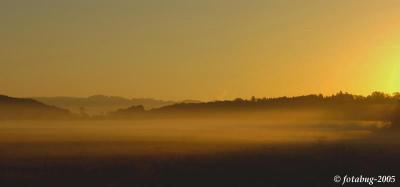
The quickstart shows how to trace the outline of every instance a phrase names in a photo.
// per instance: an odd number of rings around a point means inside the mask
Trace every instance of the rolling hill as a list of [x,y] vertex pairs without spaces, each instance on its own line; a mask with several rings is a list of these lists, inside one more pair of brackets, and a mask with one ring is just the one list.
[[15,98],[3,95],[0,95],[0,119],[57,119],[66,118],[70,117],[70,112],[67,110],[52,106],[48,105],[42,103],[32,99],[22,98]]

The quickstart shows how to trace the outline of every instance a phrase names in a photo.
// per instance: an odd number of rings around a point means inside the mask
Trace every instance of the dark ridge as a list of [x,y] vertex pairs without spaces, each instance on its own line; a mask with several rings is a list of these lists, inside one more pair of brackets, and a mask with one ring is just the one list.
[[56,119],[67,118],[71,117],[69,111],[64,109],[59,108],[52,106],[46,105],[33,99],[23,98],[15,98],[4,95],[0,95],[0,119]]
[[[200,117],[209,116],[218,116],[224,114],[246,113],[280,111],[302,112],[313,111],[325,113],[327,118],[334,119],[363,120],[380,120],[389,121],[393,119],[392,115],[399,102],[400,94],[389,95],[381,92],[374,92],[370,95],[366,96],[354,95],[348,93],[340,92],[330,96],[317,95],[315,94],[302,96],[292,97],[266,98],[259,98],[253,97],[250,99],[243,99],[239,98],[234,100],[217,101],[194,103],[178,103],[151,110],[139,113],[145,116],[157,117],[160,116],[173,116],[177,117],[194,116]],[[121,109],[118,117],[132,117],[132,115],[139,116],[138,112],[129,112],[121,113]],[[130,111],[128,107],[127,111]]]
[[146,111],[142,105],[137,105],[139,106],[132,106],[128,108],[124,109],[120,109],[116,111],[109,114],[112,118],[134,118],[139,117],[144,115]]

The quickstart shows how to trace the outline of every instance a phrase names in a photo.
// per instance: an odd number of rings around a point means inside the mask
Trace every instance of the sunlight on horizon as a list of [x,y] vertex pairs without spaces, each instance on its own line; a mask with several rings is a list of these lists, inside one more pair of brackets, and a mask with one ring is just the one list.
[[322,93],[328,95],[343,91],[365,95],[374,91],[399,92],[398,48],[400,1],[376,1],[372,0],[326,1],[312,0],[305,2],[286,0],[249,1],[205,0],[188,1],[184,0],[168,1],[160,0],[138,1],[54,1],[46,0],[35,2],[25,0],[0,2],[0,54],[1,94],[19,97],[58,96],[87,96],[99,94],[143,98],[156,98],[168,100],[196,99],[200,100],[231,99],[235,98],[291,96]]

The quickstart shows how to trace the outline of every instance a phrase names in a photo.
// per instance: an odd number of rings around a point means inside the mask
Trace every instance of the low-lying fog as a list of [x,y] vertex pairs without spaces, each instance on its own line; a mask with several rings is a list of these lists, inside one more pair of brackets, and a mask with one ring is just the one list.
[[368,136],[372,132],[384,126],[384,122],[366,121],[338,121],[316,120],[299,120],[294,119],[286,120],[249,120],[243,119],[239,120],[213,119],[161,119],[159,120],[133,120],[129,121],[115,120],[89,121],[1,121],[0,126],[0,145],[3,151],[3,156],[62,155],[82,155],[93,154],[108,155],[131,154],[206,153],[247,149],[253,146],[302,143],[319,143],[358,139]]

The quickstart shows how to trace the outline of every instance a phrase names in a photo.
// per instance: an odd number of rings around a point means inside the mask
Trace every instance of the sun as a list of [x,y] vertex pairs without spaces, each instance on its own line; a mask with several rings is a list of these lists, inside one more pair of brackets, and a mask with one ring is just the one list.
[[374,64],[370,70],[372,73],[370,75],[371,80],[377,84],[373,85],[376,86],[375,90],[383,91],[389,93],[400,92],[400,33],[398,37],[389,37],[391,38],[375,46],[374,51],[372,51],[371,61],[366,63],[372,63]]
[[387,92],[400,92],[400,44],[395,51],[391,51],[389,55],[388,54],[382,63],[384,63],[382,67],[382,76],[383,80],[384,88]]
[[389,89],[393,92],[400,92],[400,52],[399,55],[396,61],[394,62],[393,63],[393,70],[391,72],[389,85]]

